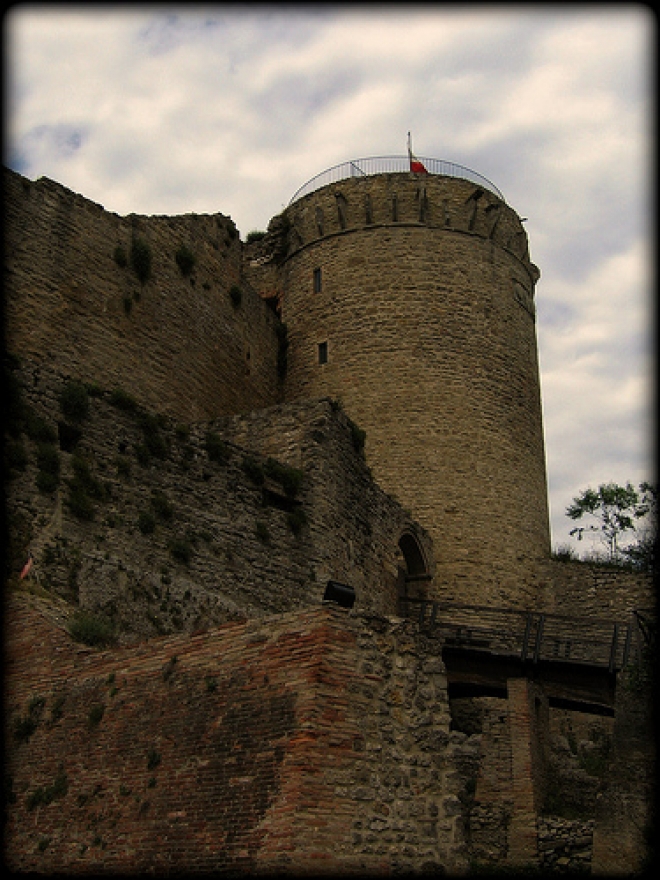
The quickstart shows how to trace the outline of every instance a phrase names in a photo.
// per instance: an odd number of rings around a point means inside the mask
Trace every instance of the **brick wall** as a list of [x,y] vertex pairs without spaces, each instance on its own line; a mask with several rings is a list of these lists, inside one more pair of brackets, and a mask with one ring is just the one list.
[[[453,870],[465,866],[465,843],[458,802],[459,784],[451,756],[446,681],[438,645],[423,637],[410,622],[354,615],[333,606],[224,626],[206,634],[163,637],[139,646],[100,652],[78,646],[27,597],[16,596],[9,601],[5,635],[7,755],[10,803],[6,832],[6,859],[11,870],[84,873],[97,870],[143,872],[228,870],[313,872],[348,870],[371,873],[418,870]],[[28,735],[18,722],[31,718],[34,723]]]

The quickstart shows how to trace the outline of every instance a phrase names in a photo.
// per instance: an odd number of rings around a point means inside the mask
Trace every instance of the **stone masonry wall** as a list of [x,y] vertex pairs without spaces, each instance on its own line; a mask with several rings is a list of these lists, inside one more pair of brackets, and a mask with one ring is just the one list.
[[494,604],[533,604],[537,598],[528,576],[533,561],[549,554],[549,532],[533,296],[538,270],[529,262],[525,232],[515,213],[500,200],[465,181],[432,175],[382,174],[328,185],[287,208],[289,251],[282,265],[283,290],[282,313],[290,341],[285,393],[287,401],[327,395],[340,399],[350,417],[367,432],[366,455],[377,479],[433,534],[436,555],[438,598]]
[[464,831],[460,808],[462,778],[454,762],[441,646],[421,637],[413,622],[355,615],[333,606],[224,626],[206,634],[167,636],[138,646],[99,652],[75,645],[29,598],[17,596],[9,603],[5,636],[8,811],[4,852],[10,870],[52,873],[261,871],[390,873],[394,871],[456,871],[466,866]]
[[[276,318],[271,309],[259,298],[242,276],[242,245],[232,220],[222,214],[169,217],[119,216],[43,177],[34,182],[4,169],[5,250],[5,328],[7,349],[13,354],[87,382],[90,378],[107,388],[121,387],[150,409],[190,421],[267,406],[277,402],[278,392]],[[150,277],[142,284],[129,263],[133,241],[145,242],[152,256]],[[184,276],[175,258],[182,245],[190,250],[196,260],[191,272]],[[128,265],[119,266],[115,258],[116,248],[122,249]],[[240,302],[231,299],[232,288],[240,289]]]
[[538,585],[539,603],[545,611],[584,617],[619,620],[625,622],[634,610],[653,611],[656,602],[653,577],[651,573],[633,571],[601,565],[575,561],[566,562],[549,559],[536,564],[535,569]]
[[[430,539],[393,500],[375,485],[358,450],[347,417],[327,400],[270,408],[242,417],[228,417],[192,425],[158,417],[96,387],[88,399],[89,413],[76,423],[63,414],[59,398],[70,381],[44,368],[22,369],[12,375],[20,380],[24,414],[14,422],[9,447],[22,450],[22,468],[14,467],[6,490],[11,525],[10,570],[15,580],[30,550],[36,561],[29,581],[89,610],[111,617],[121,629],[139,636],[203,627],[234,619],[281,612],[320,603],[329,578],[350,584],[356,591],[356,608],[395,614],[399,581],[404,565],[398,543],[403,532],[414,534],[432,560]],[[58,459],[60,472],[54,486],[42,492],[38,487],[45,450]],[[267,474],[269,458],[300,477],[300,487],[290,495],[281,480]],[[52,434],[52,443],[43,440],[46,428]]]

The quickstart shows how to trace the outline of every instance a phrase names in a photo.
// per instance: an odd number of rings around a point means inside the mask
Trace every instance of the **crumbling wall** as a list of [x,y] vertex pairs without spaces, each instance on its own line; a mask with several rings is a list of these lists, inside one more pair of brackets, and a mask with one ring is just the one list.
[[[88,407],[84,417],[72,420],[62,408],[61,398],[71,382],[54,371],[22,368],[11,375],[20,382],[20,402],[14,402],[8,444],[14,455],[7,496],[10,525],[10,574],[16,579],[30,551],[35,559],[29,581],[78,605],[111,618],[123,632],[137,636],[196,629],[234,619],[281,612],[320,603],[329,578],[353,586],[358,609],[395,614],[398,577],[403,563],[398,543],[404,529],[416,535],[432,560],[430,539],[408,514],[375,484],[355,444],[350,422],[331,401],[314,401],[257,411],[247,416],[191,424],[165,419],[136,406],[131,398],[95,387],[92,394],[82,389]],[[45,451],[58,462],[52,485],[42,485]]]
[[[5,330],[7,351],[21,358],[84,381],[92,379],[107,388],[121,387],[148,408],[189,422],[275,404],[279,394],[277,318],[242,275],[242,245],[232,220],[224,215],[120,216],[46,178],[33,181],[4,169],[5,250]],[[131,259],[136,243],[142,247],[142,261],[135,272]],[[190,253],[195,263],[180,259]]]

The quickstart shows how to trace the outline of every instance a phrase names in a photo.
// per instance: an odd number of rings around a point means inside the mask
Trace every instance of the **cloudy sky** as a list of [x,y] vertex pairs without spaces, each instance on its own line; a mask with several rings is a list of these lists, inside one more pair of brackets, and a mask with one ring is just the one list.
[[553,543],[586,549],[567,536],[572,525],[563,512],[574,496],[589,485],[655,479],[651,402],[654,353],[650,240],[652,220],[652,56],[656,35],[653,15],[643,5],[371,5],[188,5],[14,5],[4,19],[6,93],[4,163],[32,180],[45,175],[118,214],[224,213],[231,216],[242,234],[265,227],[304,182],[326,168],[352,158],[405,153],[409,129],[417,156],[444,159],[472,168],[494,182],[527,224],[532,258],[542,272],[537,288],[538,326]]

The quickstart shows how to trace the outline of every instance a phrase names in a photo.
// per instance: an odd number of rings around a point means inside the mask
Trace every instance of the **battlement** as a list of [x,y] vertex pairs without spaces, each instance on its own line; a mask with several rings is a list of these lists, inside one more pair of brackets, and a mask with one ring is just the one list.
[[518,215],[490,187],[457,177],[435,174],[423,175],[406,172],[382,172],[377,174],[344,178],[296,196],[285,211],[289,226],[289,256],[308,244],[330,236],[358,229],[373,229],[382,227],[401,228],[407,226],[420,226],[455,233],[465,233],[490,241],[511,253],[522,263],[530,277],[531,287],[539,279],[539,269],[530,262],[527,234]]

